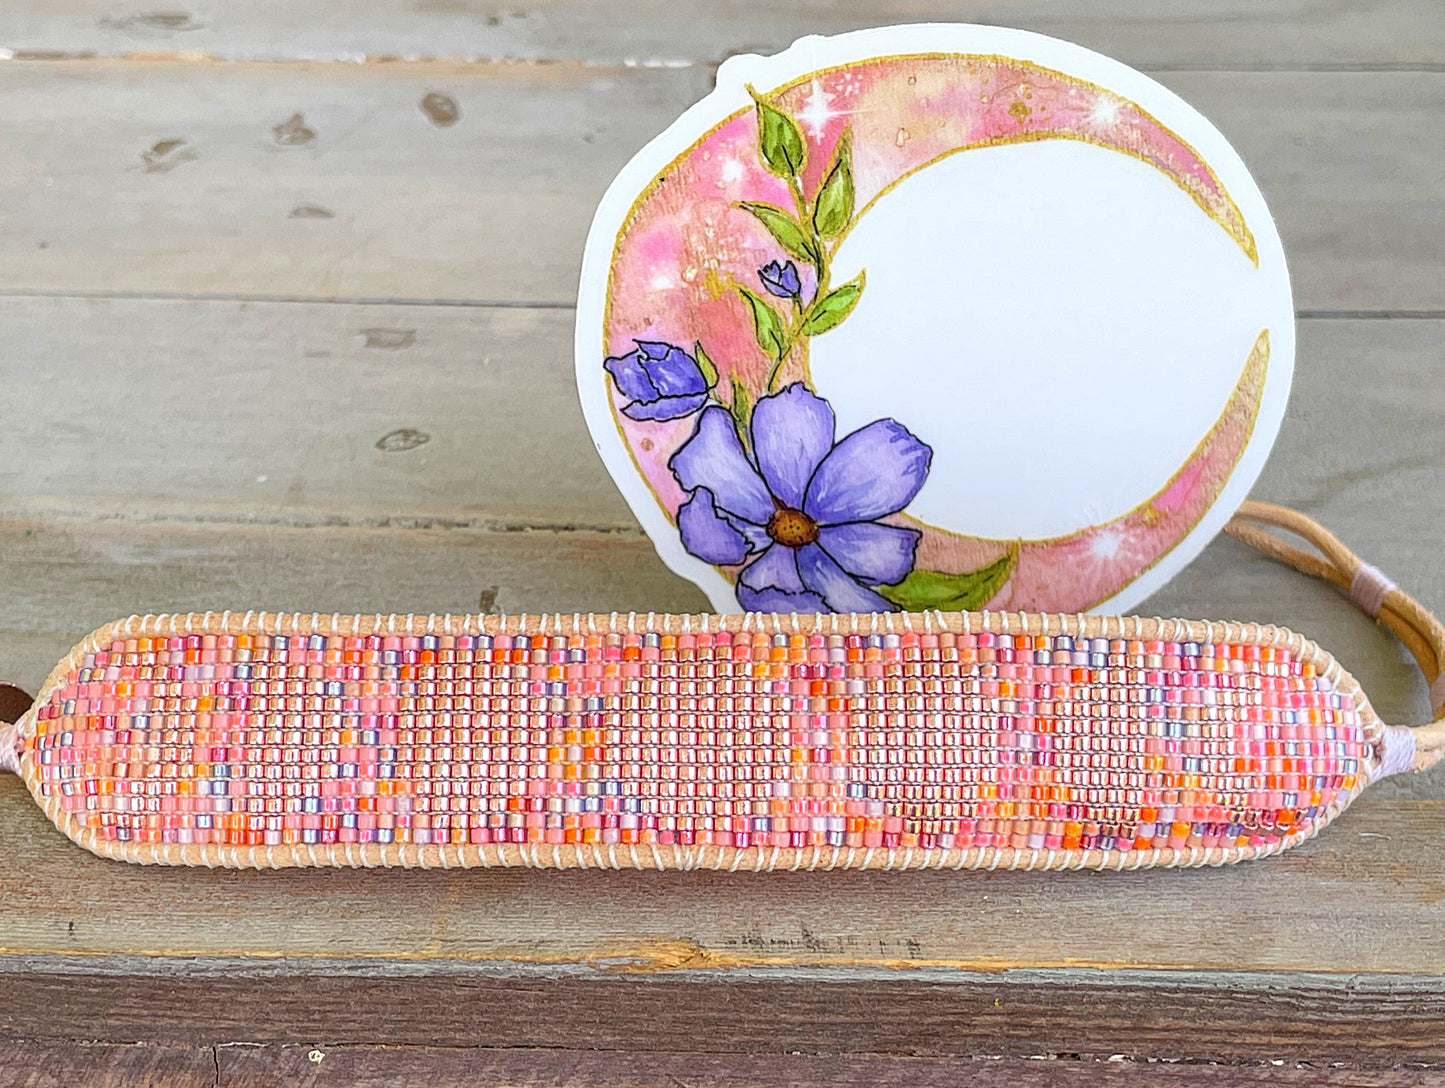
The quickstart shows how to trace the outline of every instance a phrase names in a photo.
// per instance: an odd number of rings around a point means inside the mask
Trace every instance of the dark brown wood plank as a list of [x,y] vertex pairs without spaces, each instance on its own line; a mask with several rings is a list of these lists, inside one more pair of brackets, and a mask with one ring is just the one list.
[[359,1047],[272,1046],[219,1048],[220,1088],[243,1088],[281,1083],[294,1086],[378,1088],[406,1085],[530,1088],[896,1088],[934,1088],[964,1084],[987,1088],[1087,1088],[1098,1085],[1236,1086],[1257,1084],[1363,1088],[1408,1088],[1445,1083],[1445,1073],[1416,1068],[1401,1070],[1362,1070],[1311,1063],[1220,1064],[1040,1056],[1032,1059],[984,1057],[938,1059],[872,1055],[828,1056],[791,1054],[601,1053],[572,1050],[514,1050]]
[[1140,972],[1103,976],[1077,971],[984,974],[957,971],[907,981],[896,977],[720,978],[574,977],[499,978],[482,973],[409,976],[386,973],[374,966],[347,974],[294,974],[302,964],[257,973],[231,965],[214,974],[161,974],[187,965],[150,962],[145,975],[54,974],[35,961],[25,973],[0,973],[0,1032],[19,1039],[131,1039],[198,1045],[243,1041],[301,1044],[317,1049],[358,1044],[773,1054],[883,1054],[908,1056],[1163,1055],[1182,1060],[1348,1062],[1372,1066],[1445,1063],[1438,1026],[1445,1004],[1437,979],[1414,976]]
[[1232,1064],[1151,1060],[1122,1056],[1098,1060],[1069,1056],[937,1058],[861,1055],[643,1053],[465,1047],[221,1043],[208,1046],[0,1041],[0,1088],[35,1088],[81,1084],[88,1088],[296,1088],[400,1088],[417,1084],[438,1088],[828,1088],[924,1088],[965,1083],[986,1088],[1092,1088],[1097,1085],[1230,1086],[1260,1084],[1337,1088],[1414,1088],[1445,1083],[1445,1073],[1417,1065],[1401,1069],[1365,1069],[1338,1064],[1295,1062]]
[[[219,1088],[216,1052],[210,1047],[101,1043],[0,1040],[0,1088],[67,1088],[72,1085],[87,1088]],[[249,1084],[262,1083],[253,1076]]]

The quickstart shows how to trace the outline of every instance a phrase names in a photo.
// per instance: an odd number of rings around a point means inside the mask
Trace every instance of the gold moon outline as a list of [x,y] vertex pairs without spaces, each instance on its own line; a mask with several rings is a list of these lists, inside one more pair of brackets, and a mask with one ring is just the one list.
[[[1260,410],[1269,360],[1269,328],[1258,335],[1241,375],[1218,418],[1188,458],[1152,496],[1119,517],[1060,536],[1033,540],[1004,540],[954,532],[905,515],[896,516],[898,523],[913,525],[958,543],[957,551],[978,552],[985,563],[1013,546],[1035,566],[1049,550],[1070,550],[1094,538],[1136,526],[1153,530],[1163,522],[1174,522],[1161,534],[1168,542],[1140,559],[1140,563],[1074,610],[1088,610],[1109,599],[1159,563],[1192,532],[1218,498],[1250,442]],[[941,60],[1013,66],[1122,103],[1188,153],[1208,182],[1174,171],[1136,147],[1058,128],[1042,128],[966,141],[904,171],[868,198],[858,219],[886,192],[920,170],[960,151],[1053,139],[1074,139],[1148,163],[1181,188],[1206,215],[1226,232],[1255,267],[1259,267],[1258,247],[1242,213],[1211,166],[1185,140],[1132,100],[1082,78],[1027,61],[999,54],[924,52],[877,56],[811,71],[773,89],[770,95],[776,101],[825,75],[898,60]],[[657,173],[633,200],[614,241],[603,311],[603,344],[608,344],[619,254],[642,209],[674,172],[717,132],[751,110],[744,106],[715,123]],[[1207,490],[1188,505],[1195,508],[1182,519],[1174,518],[1165,499],[1191,474],[1202,478]],[[607,398],[621,442],[636,470],[671,521],[676,519],[644,472],[609,394]],[[1020,562],[1004,591],[990,604],[1027,609],[1030,601],[1018,599]],[[1210,454],[1223,454],[1223,462]]]

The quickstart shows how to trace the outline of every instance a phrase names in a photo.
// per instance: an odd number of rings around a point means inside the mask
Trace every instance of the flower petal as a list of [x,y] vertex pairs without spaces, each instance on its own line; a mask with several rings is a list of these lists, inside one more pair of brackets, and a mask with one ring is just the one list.
[[820,528],[817,542],[844,571],[869,584],[892,584],[902,581],[913,568],[916,548],[922,534],[917,530],[897,527],[871,522],[861,522]]
[[881,419],[857,430],[838,443],[818,467],[807,490],[803,510],[822,525],[874,520],[905,508],[926,481],[932,450],[894,419]]
[[802,507],[808,482],[833,445],[835,423],[834,414],[827,401],[814,395],[801,383],[794,383],[776,394],[759,399],[754,407],[751,433],[761,472],[773,494],[786,505],[795,509]]
[[624,406],[621,411],[630,418],[639,421],[663,421],[677,419],[694,413],[701,409],[708,400],[708,394],[703,392],[695,395],[670,397],[665,397],[649,402],[638,400]]
[[802,580],[807,588],[822,596],[832,612],[886,612],[896,610],[889,601],[862,585],[847,573],[817,545],[813,543],[798,550],[797,561]]
[[826,603],[818,595],[806,592],[791,594],[775,589],[755,591],[740,584],[735,589],[740,606],[747,612],[764,613],[824,613],[828,611]]
[[794,550],[779,545],[770,547],[740,573],[739,584],[757,592],[770,588],[793,594],[805,592]]
[[647,353],[641,353],[640,364],[660,395],[666,397],[696,394],[707,391],[707,383],[695,359],[680,348],[664,345],[652,345],[667,347],[666,352],[660,357],[649,357]]
[[726,410],[717,405],[703,409],[693,435],[669,461],[669,466],[684,491],[706,486],[713,494],[717,507],[759,525],[765,525],[775,509],[772,499],[762,478],[749,461],[742,448],[732,418]]
[[604,362],[604,367],[612,377],[622,395],[632,400],[652,401],[658,397],[658,393],[647,374],[641,363],[641,352],[635,351],[623,356],[607,358]]
[[773,542],[767,531],[765,526],[757,525],[740,518],[729,517],[730,521],[749,543],[751,550],[760,551],[771,546]]
[[697,488],[690,500],[678,509],[677,522],[683,546],[691,554],[713,564],[733,564],[741,562],[750,551],[748,541],[730,521],[717,513],[711,492],[704,488]]

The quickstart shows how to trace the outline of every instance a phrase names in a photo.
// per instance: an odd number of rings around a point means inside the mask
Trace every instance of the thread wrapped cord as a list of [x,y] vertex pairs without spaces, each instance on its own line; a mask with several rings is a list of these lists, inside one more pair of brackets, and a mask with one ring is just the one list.
[[[1339,539],[1308,516],[1288,508],[1247,500],[1225,528],[1226,533],[1257,550],[1300,571],[1334,584],[1398,637],[1418,663],[1429,685],[1432,722],[1416,728],[1386,727],[1381,774],[1427,769],[1445,756],[1445,627],[1424,607],[1347,548]],[[1279,538],[1260,526],[1282,529],[1299,537],[1317,549],[1318,555]]]
[[21,716],[29,709],[34,701],[30,695],[15,685],[0,683],[0,773],[20,773],[19,762],[20,736],[18,722]]

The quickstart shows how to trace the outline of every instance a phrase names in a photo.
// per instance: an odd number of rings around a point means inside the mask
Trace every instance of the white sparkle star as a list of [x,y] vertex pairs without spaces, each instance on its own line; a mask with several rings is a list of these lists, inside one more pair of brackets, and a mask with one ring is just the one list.
[[1106,126],[1115,124],[1119,120],[1120,110],[1120,104],[1117,99],[1101,97],[1095,103],[1090,114],[1090,121],[1097,125]]
[[1117,533],[1112,530],[1106,529],[1099,532],[1090,544],[1091,554],[1096,558],[1105,560],[1114,558],[1118,553],[1121,542]]
[[796,115],[809,129],[814,137],[819,137],[828,121],[841,114],[831,109],[830,104],[835,96],[824,91],[818,81],[814,80],[811,85],[811,92],[804,101],[802,110]]

